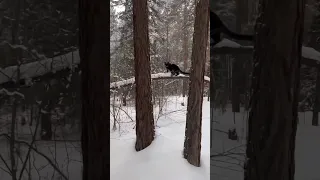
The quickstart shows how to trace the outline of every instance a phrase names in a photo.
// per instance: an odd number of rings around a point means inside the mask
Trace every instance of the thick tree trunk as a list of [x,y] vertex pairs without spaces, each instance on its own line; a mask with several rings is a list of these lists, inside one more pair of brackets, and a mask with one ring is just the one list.
[[[214,50],[213,46],[210,45],[210,148],[212,148],[213,132],[213,126],[214,118],[213,120],[214,114],[214,106],[215,96],[214,79]],[[212,1],[214,0],[210,0],[210,8],[211,10],[214,2]],[[212,37],[213,31],[212,32],[210,28],[210,37]],[[211,21],[210,23],[212,23]],[[210,40],[211,42],[211,39]]]
[[79,12],[80,19],[79,23],[80,31],[80,47],[82,92],[82,145],[83,167],[83,180],[101,180],[109,178],[109,153],[110,149],[109,145],[110,121],[109,122],[110,114],[110,101],[109,88],[110,82],[109,67],[110,63],[109,40],[110,23],[109,14],[110,12],[109,1],[99,0],[79,0]]
[[295,171],[295,160],[294,156],[295,146],[295,140],[297,125],[298,99],[299,89],[301,53],[303,29],[304,11],[304,0],[285,0],[281,1],[271,0],[262,0],[260,6],[260,15],[256,26],[255,49],[254,60],[255,60],[252,84],[253,93],[249,118],[249,128],[247,144],[247,163],[244,180],[293,180]]
[[45,112],[47,113],[41,113],[41,140],[51,140],[52,138],[52,128],[51,117],[51,113],[49,112]]
[[149,42],[148,23],[148,13],[147,0],[133,0],[133,14],[134,48],[135,68],[136,90],[136,142],[135,147],[136,151],[140,151],[149,146],[152,142],[154,138],[155,133],[154,129],[153,108],[152,102],[151,79],[150,57],[149,52],[150,46]]
[[33,122],[34,114],[34,107],[33,106],[35,105],[31,104],[30,107],[30,115],[29,126],[32,126]]
[[[214,129],[213,125],[214,121],[214,105],[215,97],[214,80],[214,61],[213,57],[210,57],[210,88],[210,148],[212,148],[213,133]],[[213,48],[210,47],[210,56],[213,56],[214,50],[213,52]]]
[[316,87],[315,96],[313,110],[312,125],[314,126],[318,126],[319,122],[318,121],[320,120],[318,120],[320,108],[320,68],[318,68],[317,75],[316,83]]
[[[12,180],[17,180],[17,158],[15,155],[16,152],[19,151],[19,146],[16,146],[15,141],[16,141],[17,119],[17,115],[18,99],[15,98],[17,97],[13,97],[12,114],[11,128],[10,139],[10,150],[11,170],[11,174]],[[13,6],[11,7],[13,12],[14,18],[15,20],[11,28],[11,36],[12,44],[16,46],[19,34],[20,15],[21,9],[21,1],[19,0],[15,0],[16,4],[12,3]],[[21,55],[21,51],[18,49],[19,50],[12,49],[12,53],[15,58],[16,58],[17,70],[17,77],[15,85],[16,90],[18,91],[20,86],[20,64],[21,58],[20,60]]]
[[206,59],[206,48],[208,44],[208,32],[209,14],[208,12],[209,0],[199,0],[196,6],[196,14],[194,28],[194,34],[192,54],[192,71],[190,75],[190,80],[188,100],[186,125],[185,136],[184,149],[183,154],[189,163],[195,166],[200,166],[201,139],[202,113],[203,94],[204,84],[205,61]]
[[40,136],[42,140],[51,140],[52,138],[53,133],[52,131],[51,112],[53,103],[51,99],[53,97],[51,93],[53,90],[52,86],[51,86],[50,82],[45,82],[47,83],[43,86],[46,91],[43,96],[40,110],[41,124],[41,131]]
[[42,140],[51,140],[52,138],[52,133],[53,135],[52,129],[51,114],[52,106],[52,102],[48,99],[50,98],[48,94],[46,93],[44,98],[43,99],[43,104],[44,104],[41,109],[44,109],[40,111],[41,117],[41,134],[40,136]]

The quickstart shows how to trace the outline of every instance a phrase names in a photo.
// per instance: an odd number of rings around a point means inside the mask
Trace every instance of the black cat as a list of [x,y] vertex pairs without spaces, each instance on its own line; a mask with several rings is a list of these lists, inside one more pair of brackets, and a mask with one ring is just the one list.
[[181,71],[179,67],[175,64],[171,64],[170,62],[166,62],[164,63],[168,73],[170,71],[173,76],[178,76],[180,73],[185,75],[189,75],[190,73],[185,72]]

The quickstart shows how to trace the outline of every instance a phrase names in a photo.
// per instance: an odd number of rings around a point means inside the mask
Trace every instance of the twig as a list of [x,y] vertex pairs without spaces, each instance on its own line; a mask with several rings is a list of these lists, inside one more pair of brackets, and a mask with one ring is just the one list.
[[0,168],[1,170],[7,173],[11,176],[12,174],[7,170],[1,167]]
[[241,155],[245,153],[232,153],[231,151],[242,146],[244,146],[242,143],[241,145],[234,147],[224,152],[213,155],[210,155],[210,158],[215,157],[224,156],[228,155],[233,154]]
[[242,171],[230,168],[219,166],[211,164],[210,166],[214,166],[219,168],[226,169],[239,172],[244,172]]
[[129,118],[130,118],[132,122],[134,121],[132,117],[124,110],[120,107],[114,105],[115,108],[117,108],[125,113],[128,117]]
[[213,159],[209,159],[212,161],[214,161],[228,164],[239,165],[237,166],[243,167],[240,163],[236,163],[230,162],[219,160]]
[[[27,146],[39,155],[46,159],[51,166],[66,180],[68,180],[67,176],[63,174],[63,172],[54,164],[50,158],[49,158],[43,153],[39,151],[28,143],[28,142],[23,141],[19,140],[15,140],[16,143],[20,143],[25,145]],[[0,134],[0,138],[1,136],[5,136],[8,139],[10,140],[11,138],[9,135],[5,134]]]
[[[22,169],[21,169],[19,177],[19,180],[21,180],[23,172],[26,167],[27,162],[30,156],[31,148],[29,148],[25,159],[23,163]],[[32,139],[30,146],[31,147],[32,147],[34,143],[36,138],[36,134],[39,124],[40,111],[39,114],[37,117],[37,122],[36,126]]]
[[9,172],[10,176],[12,173],[12,172],[9,166],[1,154],[0,153],[0,158],[4,163]]

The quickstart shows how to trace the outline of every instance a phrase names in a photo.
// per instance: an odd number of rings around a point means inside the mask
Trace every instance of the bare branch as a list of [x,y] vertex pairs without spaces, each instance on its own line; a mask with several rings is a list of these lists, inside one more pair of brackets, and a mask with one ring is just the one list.
[[[46,159],[51,166],[66,180],[68,180],[67,176],[65,175],[64,174],[52,161],[52,160],[43,153],[39,151],[34,147],[32,146],[27,142],[19,140],[15,140],[16,143],[20,143],[25,145],[27,146],[39,155]],[[7,138],[9,140],[12,138],[9,135],[5,134],[0,134],[0,137],[3,136]]]
[[[27,162],[30,156],[31,149],[30,147],[32,147],[36,139],[36,133],[39,126],[39,118],[40,116],[37,117],[37,122],[35,130],[33,135],[32,140],[26,156],[25,160],[24,160],[22,168],[20,172],[19,179],[17,180],[21,180],[23,172],[26,167]],[[40,115],[40,112],[39,113]]]
[[[2,160],[6,167],[9,172],[8,172],[11,176],[12,172],[9,166],[1,154],[0,155],[0,159]],[[6,170],[6,172],[7,172],[7,171]]]

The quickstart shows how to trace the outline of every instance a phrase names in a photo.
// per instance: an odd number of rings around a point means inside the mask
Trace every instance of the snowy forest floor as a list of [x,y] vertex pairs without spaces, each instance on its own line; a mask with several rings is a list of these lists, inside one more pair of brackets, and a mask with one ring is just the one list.
[[[30,173],[31,180],[60,180],[64,179],[52,166],[52,164],[56,166],[69,180],[80,180],[82,176],[81,170],[82,166],[81,147],[80,141],[76,142],[58,141],[37,141],[33,144],[38,152],[32,151],[30,155],[30,161],[27,161],[26,168],[22,177],[22,180],[27,180]],[[9,145],[6,140],[0,140],[0,153],[8,165],[10,166]],[[28,147],[24,145],[21,145],[18,163],[18,177],[22,166],[22,161],[25,161],[26,155],[28,151]],[[11,175],[6,172],[7,170],[5,163],[0,159],[0,180],[11,180]],[[45,155],[51,162],[44,158]],[[26,140],[25,140],[27,142],[31,142]],[[40,152],[41,154],[37,153]]]
[[[29,114],[27,113],[23,115],[27,118],[27,124],[23,126],[19,123],[17,123],[16,140],[20,142],[15,145],[20,150],[14,153],[17,158],[16,164],[18,164],[18,169],[17,176],[19,177],[23,162],[27,161],[25,170],[22,176],[21,180],[29,180],[27,179],[36,180],[60,180],[65,179],[66,178],[70,180],[80,180],[82,176],[81,170],[82,166],[81,146],[80,137],[81,132],[78,126],[71,128],[69,124],[64,126],[56,125],[58,126],[53,125],[53,140],[49,141],[44,141],[40,140],[40,125],[39,125],[35,141],[33,145],[34,149],[30,151],[30,158],[26,161],[29,148],[26,144],[31,144],[32,140],[32,135],[34,134],[36,127],[35,121],[32,126],[28,125],[28,121]],[[12,180],[8,170],[7,165],[11,168],[10,153],[10,148],[8,140],[6,139],[4,135],[9,133],[11,125],[11,114],[7,112],[1,112],[0,125],[0,180]],[[57,169],[66,176],[64,178],[61,176]],[[23,114],[18,111],[18,117]],[[53,165],[57,168],[53,169]]]
[[[188,98],[176,97],[169,97],[166,104],[162,108],[162,112],[159,116],[159,106],[155,106],[154,110],[154,114],[156,122],[156,136],[154,141],[149,147],[142,151],[138,152],[134,151],[135,135],[135,109],[130,101],[128,106],[119,108],[118,115],[117,129],[112,131],[113,119],[113,111],[112,104],[110,109],[111,137],[110,153],[111,179],[116,180],[128,179],[133,180],[147,180],[151,179],[156,180],[207,180],[211,179],[222,180],[243,180],[243,164],[245,157],[247,116],[247,112],[235,113],[235,125],[234,122],[234,116],[229,106],[225,113],[215,112],[213,127],[214,127],[211,154],[215,156],[210,159],[210,115],[209,111],[210,103],[204,97],[203,106],[202,137],[201,162],[201,167],[195,167],[191,165],[182,157],[182,153],[185,133],[186,107],[181,105],[182,101],[186,104]],[[27,171],[23,175],[22,180],[27,180],[29,176],[27,172],[31,170],[31,179],[48,180],[46,179],[58,180],[63,179],[60,174],[52,169],[52,164],[56,166],[71,180],[76,180],[81,179],[81,174],[82,162],[80,141],[78,141],[78,132],[71,133],[66,126],[58,134],[69,134],[67,142],[63,140],[53,141],[44,141],[36,140],[35,147],[39,153],[32,151],[30,160],[26,167]],[[296,165],[295,180],[320,180],[320,175],[319,171],[320,163],[320,128],[311,125],[312,115],[312,112],[299,113],[299,122],[296,140]],[[1,136],[0,139],[0,154],[10,167],[9,146],[7,140]],[[31,139],[30,130],[34,132],[34,127],[25,126],[24,128],[18,127],[20,134],[18,140],[30,143]],[[4,162],[0,159],[0,180],[11,180],[11,176],[6,172],[7,168]],[[22,163],[25,159],[27,152],[27,146],[21,144],[18,162],[18,169],[21,169]],[[239,136],[239,140],[235,141],[228,139],[226,132],[231,128],[236,128]],[[4,117],[2,116],[0,120],[0,127],[3,127],[3,123],[10,121],[10,117]],[[4,128],[1,128],[0,133],[6,133]],[[43,156],[49,157],[51,164]]]
[[[222,114],[222,113],[215,111],[215,114],[213,126],[214,128],[212,141],[213,145],[211,152],[215,156],[211,158],[211,179],[220,180],[243,180],[243,164],[245,159],[246,141],[247,113],[243,111],[239,113],[235,113],[235,125],[234,122],[234,116],[230,108],[226,108],[226,112]],[[295,180],[320,180],[320,175],[319,171],[320,163],[320,127],[311,126],[312,112],[306,112],[304,113],[299,113],[299,122],[296,138],[295,162],[296,166],[295,176]],[[229,128],[236,128],[239,137],[238,141],[230,140],[225,132],[227,132]]]
[[[123,179],[137,180],[210,180],[210,174],[210,114],[209,112],[210,104],[205,97],[203,103],[202,139],[201,156],[201,167],[195,167],[191,165],[184,159],[182,155],[185,133],[186,111],[187,106],[182,106],[181,102],[187,103],[187,98],[177,97],[171,97],[167,99],[167,103],[163,108],[163,115],[156,119],[156,137],[152,144],[144,150],[136,152],[134,148],[135,140],[135,122],[132,122],[130,118],[125,119],[126,115],[123,114],[122,122],[120,128],[115,131],[111,131],[111,135],[110,156],[111,160],[110,164],[111,180],[125,180]],[[126,107],[125,110],[132,118],[135,118],[134,109],[133,107]],[[154,108],[154,114],[159,115],[159,108]],[[111,115],[109,119],[114,119]]]

